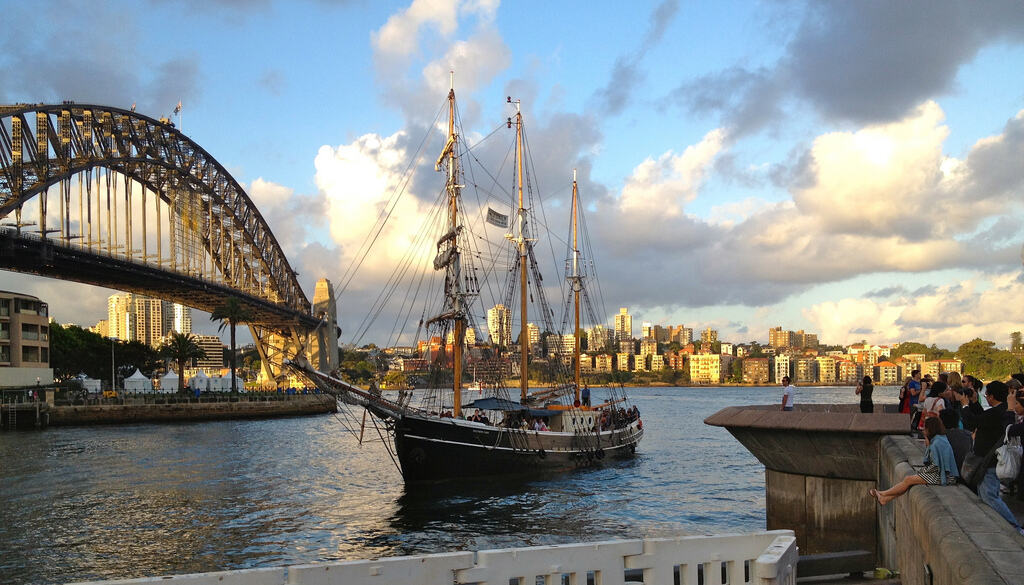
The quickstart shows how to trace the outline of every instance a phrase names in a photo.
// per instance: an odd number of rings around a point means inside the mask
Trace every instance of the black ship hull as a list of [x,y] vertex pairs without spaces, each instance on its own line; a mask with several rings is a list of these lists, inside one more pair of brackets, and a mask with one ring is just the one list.
[[531,431],[498,427],[448,418],[428,417],[408,414],[396,421],[393,438],[405,482],[441,481],[453,479],[536,473],[546,471],[556,471],[596,465],[607,459],[632,457],[643,434],[642,422],[638,419],[620,428],[600,432],[574,433]]

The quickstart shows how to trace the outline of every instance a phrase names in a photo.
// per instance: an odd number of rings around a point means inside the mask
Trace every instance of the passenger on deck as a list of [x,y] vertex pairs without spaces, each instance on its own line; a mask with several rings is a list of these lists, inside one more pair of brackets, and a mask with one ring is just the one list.
[[930,417],[925,419],[924,434],[928,448],[925,454],[923,467],[914,466],[918,473],[907,477],[887,490],[881,491],[874,489],[869,490],[869,494],[877,500],[879,504],[885,505],[893,499],[905,493],[914,485],[946,485],[955,484],[958,476],[953,450],[945,436],[945,429],[938,417]]

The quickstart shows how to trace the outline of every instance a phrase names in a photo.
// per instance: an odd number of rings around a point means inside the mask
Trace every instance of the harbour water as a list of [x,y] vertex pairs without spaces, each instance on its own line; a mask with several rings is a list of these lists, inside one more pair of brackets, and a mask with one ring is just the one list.
[[[0,433],[0,583],[25,584],[121,578],[396,555],[665,535],[748,532],[765,528],[763,467],[722,428],[705,426],[702,419],[729,405],[779,403],[781,388],[636,388],[629,391],[643,418],[646,434],[634,459],[527,481],[507,480],[406,488],[371,424],[358,445],[359,428],[342,415],[180,424],[145,424],[110,427],[52,428],[42,431]],[[853,388],[801,388],[798,397],[802,403],[855,403]],[[896,403],[896,388],[876,388],[875,403]]]

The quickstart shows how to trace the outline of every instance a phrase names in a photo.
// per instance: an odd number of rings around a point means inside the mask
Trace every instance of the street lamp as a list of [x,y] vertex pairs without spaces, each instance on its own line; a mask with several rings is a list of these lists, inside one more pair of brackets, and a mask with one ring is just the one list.
[[116,392],[116,372],[114,358],[114,351],[115,337],[110,337],[111,343],[111,358],[112,380],[112,384],[111,388],[112,392]]

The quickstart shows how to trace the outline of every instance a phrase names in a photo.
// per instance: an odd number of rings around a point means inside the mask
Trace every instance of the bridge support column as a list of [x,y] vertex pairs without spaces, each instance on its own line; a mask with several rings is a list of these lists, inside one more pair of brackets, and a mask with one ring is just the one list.
[[337,308],[334,292],[331,282],[327,279],[319,279],[316,284],[313,303],[313,315],[322,321],[317,331],[316,344],[313,348],[311,359],[312,365],[322,372],[330,373],[339,367],[338,343]]

